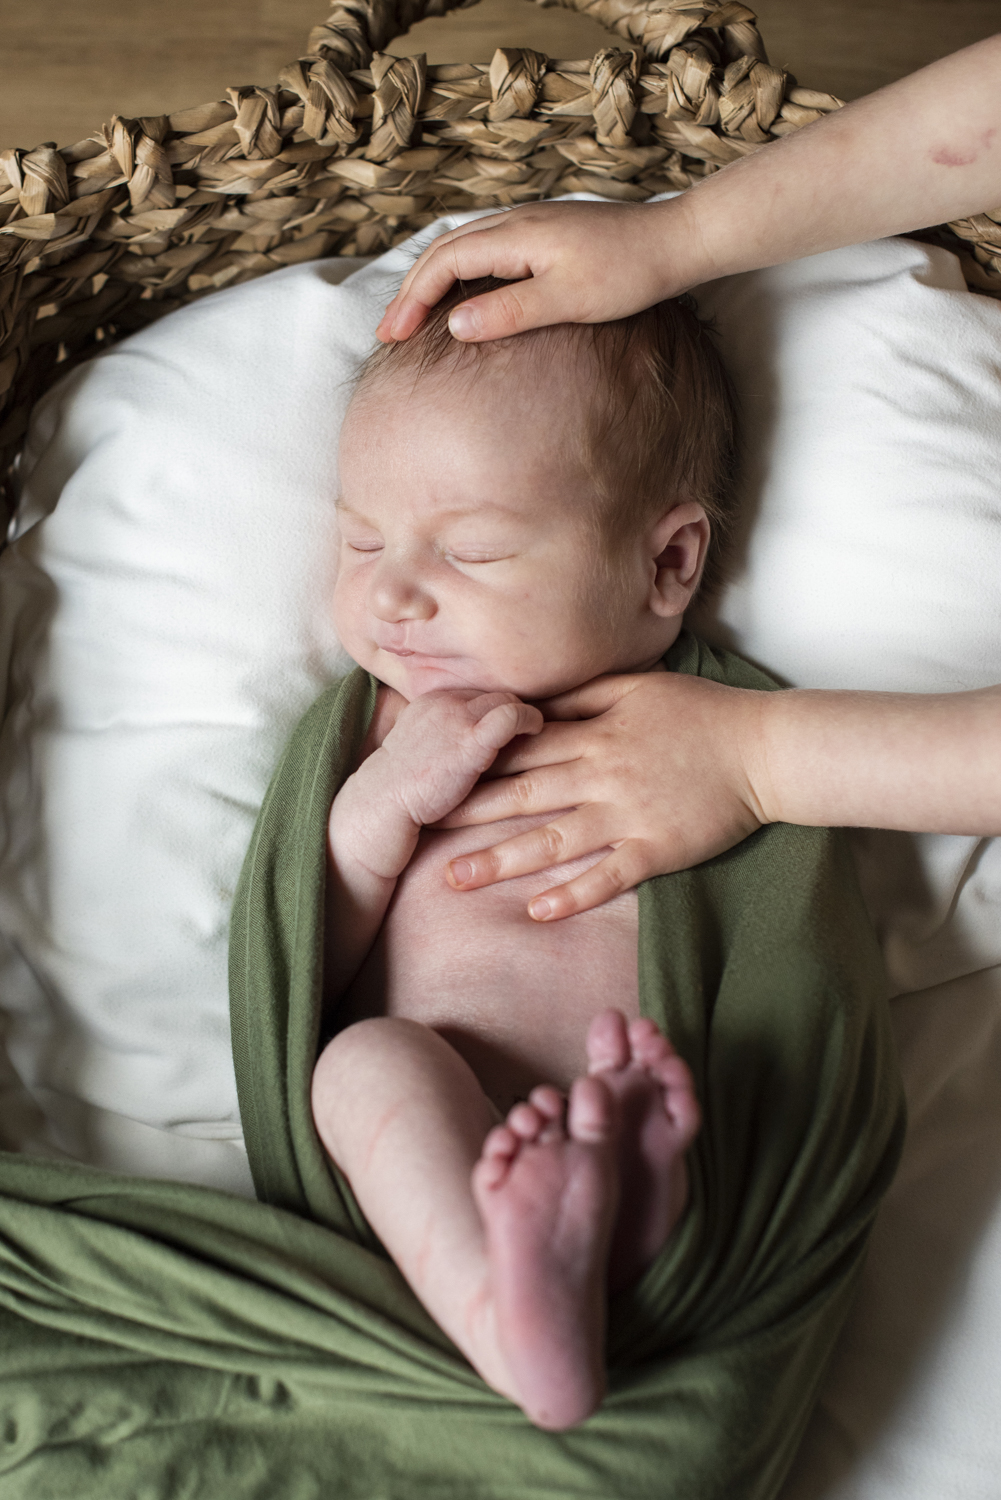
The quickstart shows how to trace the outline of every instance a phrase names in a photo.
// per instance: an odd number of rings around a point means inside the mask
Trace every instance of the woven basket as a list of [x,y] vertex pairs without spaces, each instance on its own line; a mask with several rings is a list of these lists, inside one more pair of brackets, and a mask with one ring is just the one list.
[[[581,190],[633,201],[690,183],[841,106],[833,96],[803,88],[769,62],[752,12],[741,4],[677,0],[558,0],[591,16],[628,43],[583,61],[554,61],[532,50],[499,49],[490,64],[427,66],[424,56],[395,58],[382,49],[420,19],[460,7],[464,0],[344,0],[309,37],[306,55],[284,69],[276,85],[229,88],[225,99],[170,115],[114,120],[99,133],[73,146],[3,151],[0,199],[0,525],[11,508],[13,471],[33,403],[72,364],[192,299],[294,262],[334,255],[379,253],[447,210],[506,205]],[[968,244],[962,261],[970,285],[1001,296],[1001,216],[1001,210],[948,226]]]

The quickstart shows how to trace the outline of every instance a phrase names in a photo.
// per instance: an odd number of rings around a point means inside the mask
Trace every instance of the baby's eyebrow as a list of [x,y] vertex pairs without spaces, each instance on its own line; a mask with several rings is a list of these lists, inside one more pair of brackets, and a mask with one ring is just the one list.
[[519,518],[520,512],[514,507],[506,505],[501,502],[484,499],[467,506],[458,506],[445,510],[441,510],[436,513],[436,519],[447,522],[481,514],[486,511],[494,511],[504,516]]
[[[435,521],[446,523],[481,514],[485,511],[494,511],[504,516],[520,519],[522,513],[515,507],[509,506],[497,501],[484,499],[468,506],[459,506],[446,510],[440,510],[435,513]],[[338,496],[335,502],[335,509],[339,512],[349,515],[369,525],[376,524],[346,503],[342,496]]]
[[337,512],[349,515],[369,525],[375,525],[370,520],[345,502],[342,497],[338,496],[335,501],[335,509]]

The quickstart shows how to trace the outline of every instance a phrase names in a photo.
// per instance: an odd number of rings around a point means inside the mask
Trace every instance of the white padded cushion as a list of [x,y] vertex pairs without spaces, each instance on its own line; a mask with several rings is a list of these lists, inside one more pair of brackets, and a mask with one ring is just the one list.
[[327,618],[338,427],[350,374],[371,343],[378,298],[332,284],[358,263],[309,265],[209,298],[129,340],[71,375],[37,410],[26,458],[20,536],[0,559],[0,636],[10,677],[0,751],[0,786],[6,835],[0,879],[0,927],[5,939],[0,976],[8,1059],[0,1117],[3,1144],[158,1175],[179,1175],[251,1193],[240,1128],[229,1040],[226,969],[229,904],[262,794],[291,725],[343,661]]
[[1001,434],[1001,303],[968,292],[955,256],[908,241],[893,240],[851,248],[712,284],[699,292],[700,310],[716,318],[724,357],[739,391],[745,440],[741,524],[732,581],[717,613],[747,650],[795,685],[926,691],[984,686],[1001,680],[1001,485],[997,474]]

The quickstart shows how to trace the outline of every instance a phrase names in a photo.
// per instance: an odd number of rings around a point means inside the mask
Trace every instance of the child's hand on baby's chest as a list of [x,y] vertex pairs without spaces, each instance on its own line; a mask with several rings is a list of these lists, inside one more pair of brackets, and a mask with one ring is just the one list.
[[498,751],[517,735],[538,733],[542,726],[542,713],[507,692],[484,692],[474,689],[449,689],[422,695],[405,706],[381,746],[358,768],[359,792],[363,782],[368,796],[391,801],[417,828],[437,822],[466,797],[482,773],[490,767]]

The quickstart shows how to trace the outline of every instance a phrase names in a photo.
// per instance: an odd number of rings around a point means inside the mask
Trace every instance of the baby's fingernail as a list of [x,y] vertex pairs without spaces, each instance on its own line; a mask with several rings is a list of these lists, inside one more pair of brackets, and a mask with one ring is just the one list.
[[463,860],[458,860],[451,863],[449,867],[452,878],[456,885],[464,885],[472,878],[473,872],[471,865],[467,862]]
[[479,330],[480,321],[479,316],[475,309],[467,304],[454,309],[449,317],[448,324],[449,330],[455,338],[462,340],[474,337]]
[[537,898],[531,902],[528,908],[529,914],[533,919],[539,921],[544,920],[551,915],[551,910],[550,903],[543,898]]

